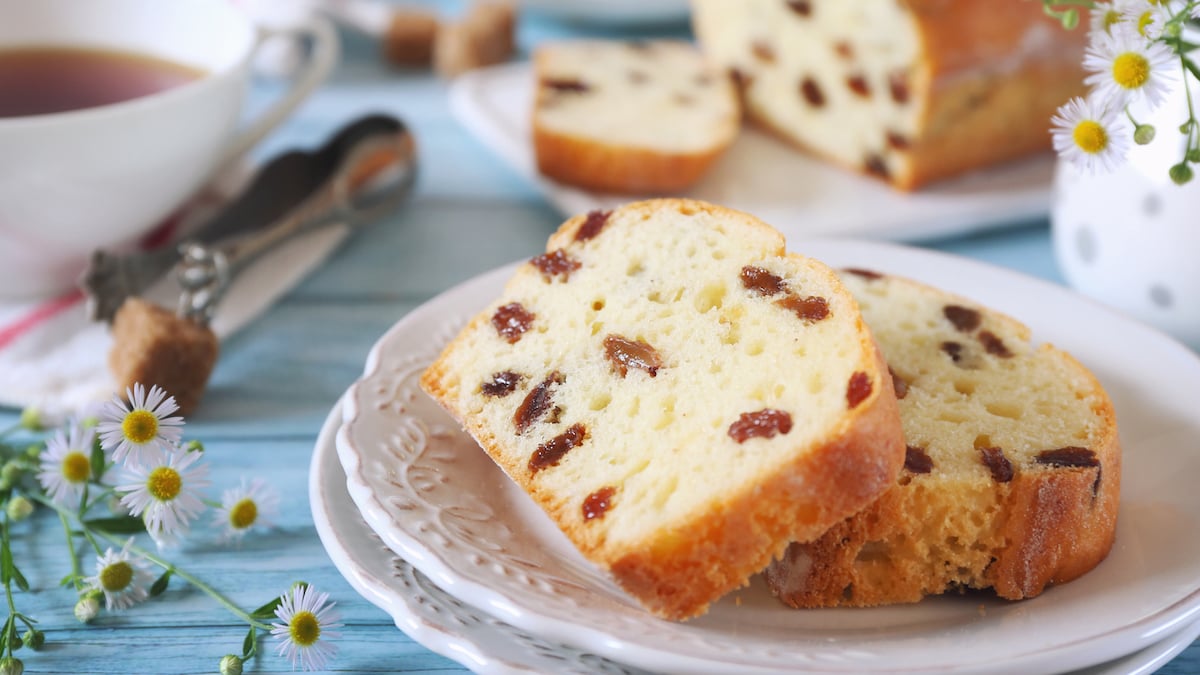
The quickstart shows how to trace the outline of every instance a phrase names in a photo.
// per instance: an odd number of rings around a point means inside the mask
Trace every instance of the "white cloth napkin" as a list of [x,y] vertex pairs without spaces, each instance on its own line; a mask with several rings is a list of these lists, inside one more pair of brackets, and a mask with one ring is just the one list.
[[[112,342],[108,324],[89,322],[81,292],[40,302],[0,302],[0,405],[18,408],[33,407],[48,417],[55,418],[84,411],[118,393],[106,363]],[[264,256],[232,281],[215,314],[212,327],[218,338],[228,337],[255,318],[323,261],[349,233],[348,226],[334,226],[299,237]],[[215,186],[183,210],[176,230],[183,234],[236,193],[236,188],[246,183],[250,172],[241,167],[215,181]],[[174,311],[181,291],[170,273],[143,296]]]

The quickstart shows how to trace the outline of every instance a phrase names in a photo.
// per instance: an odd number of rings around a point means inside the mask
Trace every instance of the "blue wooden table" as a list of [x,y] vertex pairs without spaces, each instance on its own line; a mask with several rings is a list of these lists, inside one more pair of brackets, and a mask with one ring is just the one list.
[[[355,114],[387,110],[405,119],[417,133],[423,171],[416,196],[395,216],[350,240],[323,266],[254,323],[226,343],[201,409],[187,421],[186,435],[206,443],[215,499],[242,476],[262,476],[283,494],[275,529],[249,538],[237,549],[214,545],[207,524],[175,558],[246,608],[258,606],[302,578],[331,594],[346,624],[331,669],[336,672],[461,672],[463,667],[420,646],[396,629],[388,616],[357,595],[332,565],[315,532],[307,496],[308,463],[319,428],[340,395],[358,377],[370,346],[390,325],[419,304],[456,283],[540,249],[562,217],[467,133],[449,116],[445,84],[423,73],[387,71],[378,64],[369,42],[347,35],[343,63],[334,79],[260,150],[265,155],[293,145],[311,146]],[[215,673],[221,655],[239,650],[245,627],[204,595],[175,580],[165,595],[122,614],[106,614],[86,627],[73,618],[74,593],[56,586],[68,569],[56,520],[44,514],[14,528],[14,551],[35,591],[17,596],[18,608],[40,619],[48,644],[39,652],[20,651],[27,673]],[[995,232],[924,243],[929,247],[990,262],[1057,281],[1046,222],[1039,220]],[[522,23],[521,41],[524,48],[547,36],[576,35],[586,30],[528,16]],[[1200,642],[1159,671],[1168,675],[1200,673]],[[288,661],[268,654],[248,665],[247,672],[288,672]],[[0,427],[14,423],[18,411],[0,411]],[[253,91],[255,101],[265,100],[269,86]]]

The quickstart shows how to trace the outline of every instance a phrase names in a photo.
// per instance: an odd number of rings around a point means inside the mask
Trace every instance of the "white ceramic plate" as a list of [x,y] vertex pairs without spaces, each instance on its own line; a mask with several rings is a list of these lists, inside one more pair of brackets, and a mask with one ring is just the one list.
[[[1054,162],[1049,154],[981,171],[913,193],[898,192],[875,180],[826,164],[800,153],[780,140],[747,128],[703,180],[685,195],[748,211],[780,229],[790,238],[821,236],[914,240],[1024,223],[1048,214]],[[562,213],[572,214],[624,204],[630,197],[592,193],[555,183],[538,175],[532,153],[529,124],[534,74],[526,62],[473,71],[455,80],[450,93],[451,111],[466,127],[514,169],[537,186]]]
[[572,22],[600,24],[614,26],[625,26],[637,24],[659,24],[684,21],[690,13],[688,0],[519,0],[522,8]]
[[[309,475],[310,502],[317,531],[334,564],[355,590],[392,617],[397,626],[417,642],[482,674],[493,675],[516,673],[627,673],[631,675],[642,672],[595,655],[538,638],[501,621],[454,598],[386,547],[364,521],[346,489],[346,476],[337,456],[335,436],[341,424],[341,409],[337,406],[327,419],[316,442]],[[1081,671],[1073,675],[1149,675],[1189,646],[1200,633],[1200,620],[1183,627],[1178,633],[1128,656]]]
[[413,311],[380,339],[368,358],[364,376],[348,393],[337,446],[352,496],[366,520],[389,547],[455,597],[529,633],[653,671],[860,673],[936,672],[969,673],[1068,670],[1098,664],[1149,646],[1200,616],[1200,491],[1193,486],[1200,469],[1200,425],[1194,406],[1200,398],[1200,358],[1160,334],[1053,285],[998,268],[939,253],[879,243],[812,241],[794,248],[838,266],[858,266],[907,275],[957,291],[1026,321],[1037,337],[1070,350],[1099,377],[1113,397],[1127,453],[1117,543],[1108,559],[1087,576],[1024,602],[1011,603],[974,596],[933,598],[916,605],[862,610],[793,611],[780,606],[758,580],[721,600],[706,616],[683,624],[654,619],[580,556],[553,524],[417,386],[417,377],[452,334],[495,295],[512,269],[501,269],[461,285]]

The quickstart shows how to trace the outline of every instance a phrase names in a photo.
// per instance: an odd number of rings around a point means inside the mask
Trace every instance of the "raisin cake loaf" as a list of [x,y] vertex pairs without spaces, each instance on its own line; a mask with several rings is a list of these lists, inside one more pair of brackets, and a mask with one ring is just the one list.
[[421,377],[421,386],[454,416],[508,475],[537,501],[586,557],[609,572],[622,588],[657,615],[675,620],[702,614],[713,600],[748,581],[795,539],[810,539],[868,504],[894,482],[904,460],[903,436],[890,375],[853,301],[832,271],[818,262],[785,252],[782,235],[748,215],[699,202],[669,199],[635,203],[616,210],[571,218],[549,240],[546,252],[520,267],[498,300],[471,321]]
[[1050,117],[1070,96],[1083,94],[1081,63],[1086,31],[1066,31],[1044,15],[1041,3],[1002,0],[693,0],[693,23],[697,38],[712,61],[729,70],[741,85],[748,116],[757,123],[835,163],[883,178],[905,189],[1050,147]]
[[678,191],[696,182],[733,141],[740,127],[740,111],[736,91],[724,73],[709,67],[694,45],[676,41],[623,42],[594,40],[557,43],[539,47],[534,57],[537,89],[533,113],[533,145],[539,173],[560,182],[605,192],[657,195]]
[[1121,472],[1121,457],[1113,408],[1105,391],[1090,372],[1069,355],[1050,346],[1031,347],[1028,329],[1010,318],[953,295],[905,279],[860,271],[843,275],[891,366],[908,446],[905,467],[894,486],[873,505],[809,543],[795,544],[765,572],[769,587],[785,602],[796,607],[863,606],[917,601],[924,596],[964,588],[993,588],[1000,597],[1015,600],[1039,595],[1048,584],[1070,581],[1091,569],[1107,555],[1114,538]]

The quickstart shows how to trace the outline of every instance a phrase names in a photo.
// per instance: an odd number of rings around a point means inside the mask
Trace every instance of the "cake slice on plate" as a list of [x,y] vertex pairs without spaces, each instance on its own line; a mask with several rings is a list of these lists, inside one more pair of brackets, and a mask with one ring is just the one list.
[[907,443],[905,467],[893,487],[868,509],[840,523],[812,542],[794,544],[765,572],[769,588],[786,603],[798,607],[865,606],[916,601],[928,595],[969,588],[992,588],[1002,598],[1017,600],[1038,595],[1050,584],[1067,582],[1094,568],[1108,554],[1114,540],[1121,475],[1121,457],[1114,411],[1108,396],[1094,376],[1071,356],[1049,345],[1032,346],[1028,329],[1011,318],[954,295],[904,278],[859,270],[843,274],[891,367]]
[[700,202],[667,198],[571,218],[550,238],[545,253],[521,265],[498,299],[470,322],[423,375],[421,386],[457,419],[501,468],[543,508],[586,557],[609,572],[618,584],[655,614],[674,620],[697,616],[723,594],[746,583],[793,540],[811,539],[868,504],[895,481],[905,454],[892,381],[854,301],[831,270],[820,262],[785,252],[783,235],[749,215]]

